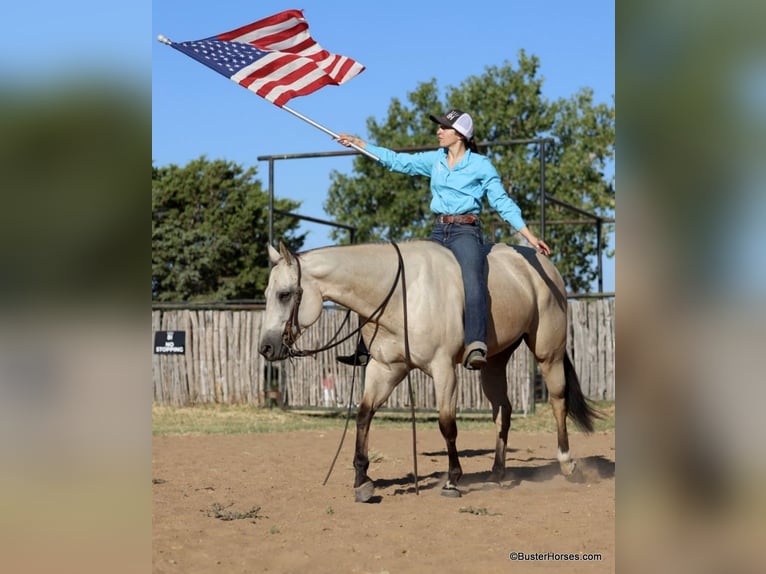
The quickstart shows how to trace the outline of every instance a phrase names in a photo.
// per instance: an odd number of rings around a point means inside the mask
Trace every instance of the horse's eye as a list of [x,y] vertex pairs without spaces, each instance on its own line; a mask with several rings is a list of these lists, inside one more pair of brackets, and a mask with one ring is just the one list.
[[279,301],[284,302],[285,302],[290,299],[291,295],[291,291],[280,291],[277,296]]

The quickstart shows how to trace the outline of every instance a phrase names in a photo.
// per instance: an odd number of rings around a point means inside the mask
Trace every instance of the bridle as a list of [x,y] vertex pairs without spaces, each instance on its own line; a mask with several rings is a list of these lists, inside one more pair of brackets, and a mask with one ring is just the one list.
[[289,356],[297,356],[293,354],[295,342],[300,335],[300,325],[298,319],[300,305],[302,300],[303,290],[301,283],[302,274],[300,261],[297,255],[294,255],[293,259],[296,263],[297,275],[297,286],[295,290],[293,299],[294,301],[287,320],[284,327],[281,339],[283,344],[288,350]]
[[342,338],[338,338],[350,318],[351,310],[347,310],[345,317],[329,342],[315,349],[300,349],[296,347],[296,342],[301,334],[301,330],[298,318],[300,305],[302,301],[303,289],[301,284],[302,272],[299,254],[293,254],[292,260],[296,263],[297,285],[294,293],[293,304],[283,330],[282,337],[282,343],[290,357],[301,357],[314,355],[338,346],[359,333],[365,325],[376,320],[382,315],[395,291],[398,283],[403,274],[403,261],[397,245],[392,242],[398,253],[398,266],[396,275],[389,291],[379,306],[365,320],[360,322],[358,327]]

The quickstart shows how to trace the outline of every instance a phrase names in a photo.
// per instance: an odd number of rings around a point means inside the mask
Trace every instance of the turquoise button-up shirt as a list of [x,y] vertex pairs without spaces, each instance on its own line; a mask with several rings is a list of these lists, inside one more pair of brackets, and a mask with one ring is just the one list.
[[490,204],[507,223],[517,230],[523,229],[526,225],[518,206],[503,188],[499,175],[489,159],[485,156],[466,150],[465,155],[451,170],[448,166],[446,149],[411,154],[395,152],[386,148],[367,143],[366,150],[380,158],[380,163],[389,170],[410,175],[421,175],[430,176],[430,185],[432,196],[430,207],[434,214],[480,214],[482,206],[482,199],[486,195]]

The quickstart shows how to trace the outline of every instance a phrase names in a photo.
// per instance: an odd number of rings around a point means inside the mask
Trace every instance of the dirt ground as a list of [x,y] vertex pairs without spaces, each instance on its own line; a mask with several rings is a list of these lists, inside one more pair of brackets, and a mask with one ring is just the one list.
[[[500,487],[484,484],[493,460],[493,431],[459,431],[458,443],[464,475],[460,483],[462,498],[450,498],[439,495],[447,465],[445,445],[436,426],[417,428],[419,495],[415,494],[412,479],[412,439],[410,430],[374,428],[370,436],[370,475],[376,484],[374,503],[354,503],[352,464],[354,433],[352,425],[328,485],[322,485],[340,438],[340,431],[304,431],[260,434],[189,437],[155,437],[153,444],[153,572],[187,574],[276,572],[281,573],[460,573],[529,572],[614,573],[615,444],[613,431],[589,435],[571,432],[569,442],[583,472],[578,483],[561,475],[556,457],[555,433],[510,433],[506,479]],[[601,554],[600,561],[582,561],[584,554]],[[513,551],[527,554],[525,561],[509,559]],[[561,559],[564,554],[580,556],[579,561]]]

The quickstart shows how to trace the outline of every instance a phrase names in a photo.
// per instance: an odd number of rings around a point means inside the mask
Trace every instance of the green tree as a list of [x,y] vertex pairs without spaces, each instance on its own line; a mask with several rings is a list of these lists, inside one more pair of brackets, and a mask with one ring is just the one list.
[[[592,90],[583,88],[570,98],[550,102],[542,96],[543,79],[538,76],[539,60],[521,50],[516,68],[509,63],[496,67],[487,67],[484,74],[467,78],[459,87],[449,87],[443,102],[435,79],[419,84],[414,92],[408,94],[409,106],[394,98],[389,106],[387,118],[379,124],[373,117],[367,120],[368,140],[392,148],[435,145],[435,126],[428,115],[454,107],[468,111],[473,115],[477,142],[490,144],[478,150],[491,158],[503,181],[505,188],[519,205],[529,226],[539,233],[540,206],[540,145],[491,145],[501,141],[550,138],[545,148],[545,191],[559,199],[602,216],[611,217],[614,211],[614,181],[607,171],[614,158],[614,106],[594,104]],[[431,228],[429,178],[392,173],[364,156],[354,160],[353,176],[333,172],[325,210],[337,220],[356,227],[360,242],[427,237]],[[572,291],[587,291],[596,274],[596,225],[554,225],[546,226],[545,239],[553,251],[552,257]],[[524,241],[489,208],[483,211],[484,230],[490,240],[498,242]],[[548,203],[545,221],[583,219],[576,214]],[[608,229],[604,229],[601,248],[607,248]]]
[[[261,298],[268,280],[268,195],[255,178],[256,168],[243,169],[240,165],[222,160],[208,161],[204,156],[184,166],[152,167],[152,299],[160,301],[212,301]],[[274,233],[296,252],[302,247],[306,235],[296,235],[298,220],[294,218],[279,218],[274,221]],[[290,212],[299,206],[299,202],[275,199],[275,207]]]

